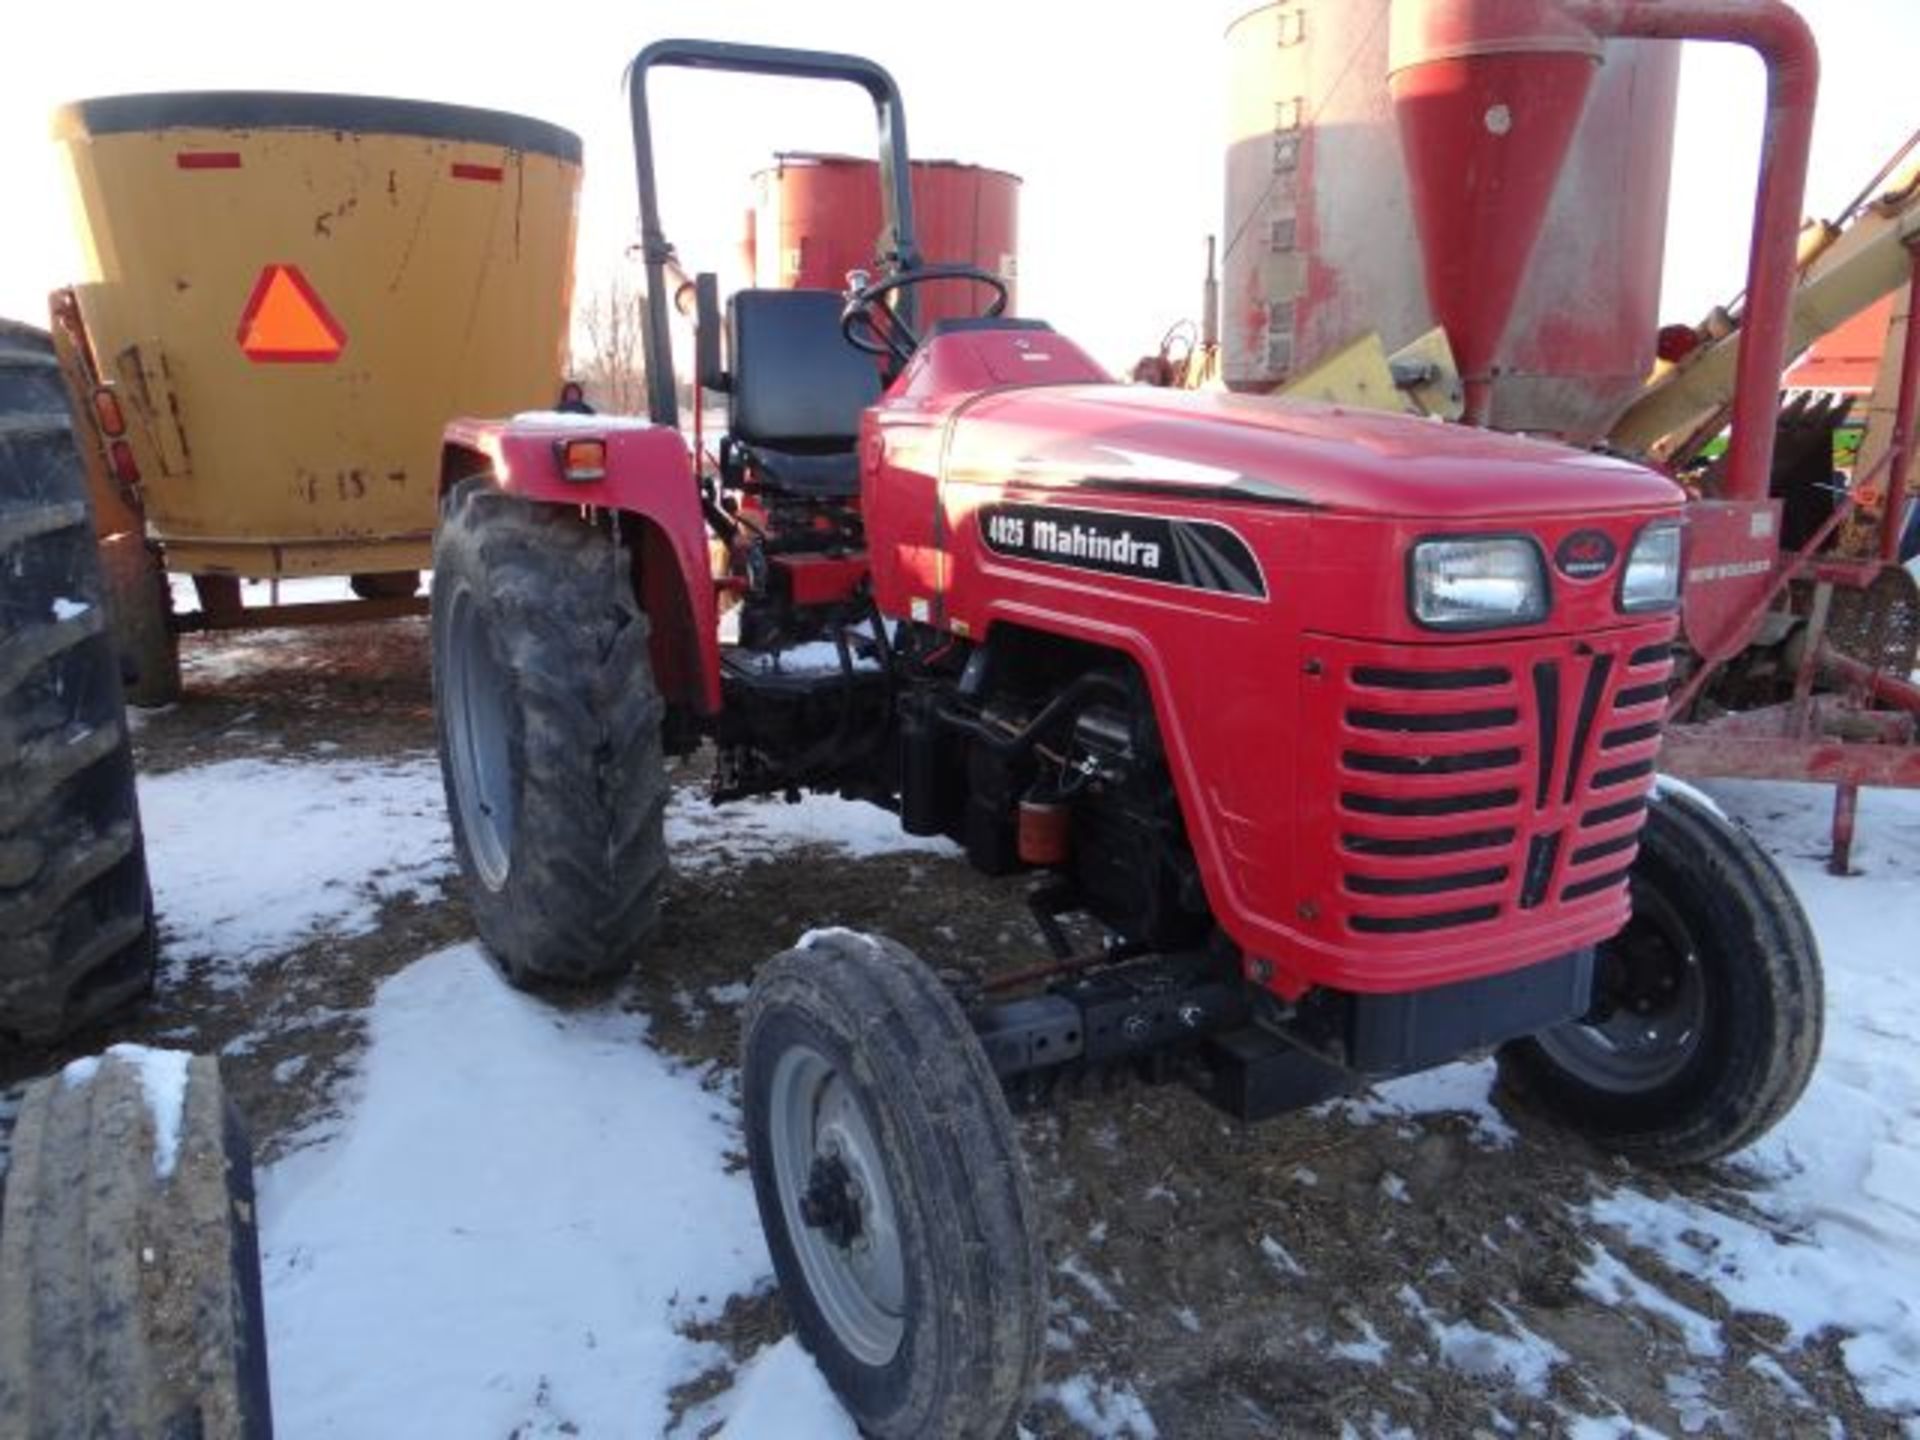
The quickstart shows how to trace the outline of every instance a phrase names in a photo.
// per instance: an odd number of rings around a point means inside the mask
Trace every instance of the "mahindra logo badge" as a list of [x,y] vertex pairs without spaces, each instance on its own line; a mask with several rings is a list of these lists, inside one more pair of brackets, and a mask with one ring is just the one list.
[[1613,565],[1618,550],[1612,539],[1601,531],[1588,529],[1574,532],[1563,539],[1555,551],[1555,567],[1564,575],[1573,580],[1590,580],[1604,575]]

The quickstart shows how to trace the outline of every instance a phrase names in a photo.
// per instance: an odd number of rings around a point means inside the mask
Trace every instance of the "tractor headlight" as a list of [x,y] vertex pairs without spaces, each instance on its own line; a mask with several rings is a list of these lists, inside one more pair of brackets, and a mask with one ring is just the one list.
[[1470,630],[1529,624],[1544,619],[1550,609],[1546,574],[1538,544],[1524,536],[1428,539],[1413,546],[1410,564],[1410,603],[1415,620],[1428,628]]
[[1666,609],[1677,603],[1680,591],[1682,559],[1682,530],[1678,520],[1653,521],[1643,528],[1633,543],[1622,576],[1619,603],[1620,610],[1630,613]]

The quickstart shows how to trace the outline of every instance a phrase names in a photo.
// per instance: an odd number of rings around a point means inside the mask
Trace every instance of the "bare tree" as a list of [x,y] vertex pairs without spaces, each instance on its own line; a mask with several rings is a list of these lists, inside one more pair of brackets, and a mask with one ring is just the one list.
[[600,411],[618,414],[643,414],[646,404],[645,370],[641,334],[641,289],[629,277],[616,271],[604,284],[595,288],[577,308],[575,336],[585,340],[584,354],[575,349],[572,366],[575,377],[583,383],[589,401]]

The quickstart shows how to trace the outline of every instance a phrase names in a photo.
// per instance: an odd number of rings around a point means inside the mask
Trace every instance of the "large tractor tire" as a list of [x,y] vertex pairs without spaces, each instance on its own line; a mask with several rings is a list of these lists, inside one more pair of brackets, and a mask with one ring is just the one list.
[[636,603],[627,554],[611,537],[571,512],[521,501],[470,479],[449,492],[435,536],[432,593],[432,664],[442,769],[456,849],[479,934],[510,980],[519,985],[596,981],[625,972],[655,927],[668,868],[663,815],[668,792],[661,737],[662,705],[651,674],[647,620]]
[[1501,1076],[1520,1098],[1606,1149],[1661,1166],[1700,1164],[1726,1156],[1754,1142],[1789,1111],[1804,1089],[1817,1062],[1823,1031],[1823,980],[1815,937],[1785,878],[1752,840],[1702,800],[1674,788],[1654,795],[1630,882],[1633,908],[1628,926],[1597,955],[1595,1007],[1584,1018],[1502,1048]]
[[196,1440],[266,1440],[272,1433],[250,1154],[212,1058],[126,1048],[39,1082],[28,1091],[17,1117],[0,1216],[0,1434],[46,1440],[91,1440],[95,1437],[192,1437]]
[[154,932],[120,677],[102,586],[82,464],[74,444],[65,394],[48,339],[38,331],[0,322],[0,587],[0,1035],[35,1044],[55,1040],[148,992],[155,972]]
[[1011,1118],[995,1074],[956,1000],[923,963],[891,940],[828,931],[777,957],[758,975],[744,1016],[742,1082],[746,1135],[756,1199],[779,1282],[798,1334],[864,1434],[888,1440],[1003,1436],[1012,1430],[1037,1376],[1047,1310],[1045,1270],[1034,1199]]
[[127,702],[143,708],[158,708],[178,701],[182,688],[177,635],[171,625],[172,608],[168,577],[157,550],[138,532],[121,532],[100,541],[100,563],[115,640],[120,655]]

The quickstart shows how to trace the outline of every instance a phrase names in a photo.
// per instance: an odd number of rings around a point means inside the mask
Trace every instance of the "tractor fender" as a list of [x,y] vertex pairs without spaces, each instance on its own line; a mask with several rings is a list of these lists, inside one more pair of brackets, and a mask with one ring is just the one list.
[[[503,420],[457,419],[444,432],[440,487],[443,496],[457,481],[489,472],[500,490],[530,501],[617,513],[634,564],[636,593],[652,624],[651,659],[664,699],[709,716],[721,707],[717,606],[708,547],[708,536],[687,444],[675,429],[625,417],[555,414]],[[603,476],[596,480],[572,481],[563,476],[559,450],[568,440],[601,439],[607,449]]]

